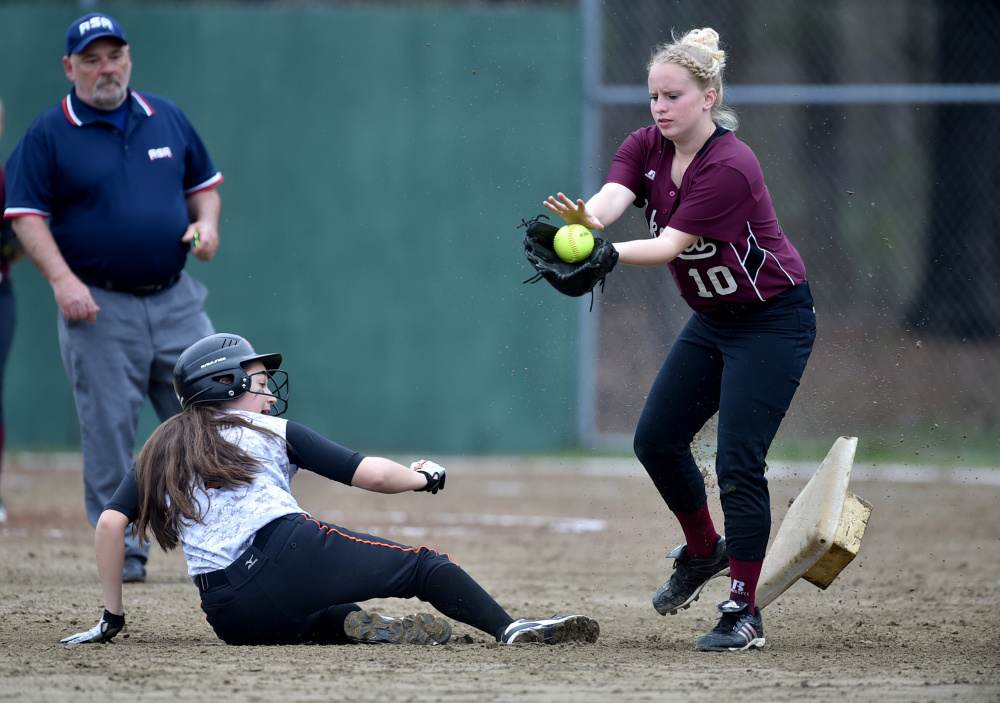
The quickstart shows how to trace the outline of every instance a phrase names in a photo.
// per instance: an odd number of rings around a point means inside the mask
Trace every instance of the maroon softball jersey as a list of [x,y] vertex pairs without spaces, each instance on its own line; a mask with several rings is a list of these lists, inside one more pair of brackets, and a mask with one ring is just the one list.
[[687,169],[679,189],[670,177],[674,146],[654,125],[633,132],[617,151],[606,181],[623,185],[636,195],[635,206],[643,207],[651,236],[655,237],[667,226],[700,238],[668,265],[682,296],[694,311],[713,312],[730,305],[764,301],[806,280],[805,266],[798,252],[780,229],[758,160],[749,147],[728,130],[718,128]]

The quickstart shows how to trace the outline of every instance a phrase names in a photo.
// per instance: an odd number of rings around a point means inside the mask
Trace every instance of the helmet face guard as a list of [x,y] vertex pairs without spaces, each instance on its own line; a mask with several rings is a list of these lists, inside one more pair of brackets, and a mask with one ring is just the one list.
[[237,335],[221,333],[203,338],[186,349],[176,361],[173,377],[175,392],[183,409],[193,404],[216,403],[235,399],[248,392],[265,395],[251,390],[251,375],[247,374],[245,367],[249,362],[258,361],[264,365],[268,380],[268,389],[278,400],[272,414],[276,416],[286,411],[289,386],[287,373],[279,369],[282,358],[280,354],[257,354],[248,341]]
[[[245,379],[242,383],[244,387],[243,393],[238,393],[235,397],[247,393],[259,395],[269,395],[275,397],[277,401],[271,410],[269,414],[273,416],[279,416],[287,411],[288,405],[287,399],[289,388],[288,374],[284,370],[278,369],[266,370],[248,375],[244,374]],[[250,390],[253,386],[253,378],[258,375],[265,375],[267,379],[267,393]]]

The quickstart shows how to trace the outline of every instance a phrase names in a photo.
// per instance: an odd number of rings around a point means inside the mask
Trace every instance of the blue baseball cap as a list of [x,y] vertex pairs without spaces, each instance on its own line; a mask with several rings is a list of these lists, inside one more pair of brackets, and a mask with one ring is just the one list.
[[91,13],[78,19],[70,25],[66,35],[66,56],[80,52],[94,40],[101,37],[112,37],[119,40],[123,44],[128,44],[120,25],[112,18],[99,13]]

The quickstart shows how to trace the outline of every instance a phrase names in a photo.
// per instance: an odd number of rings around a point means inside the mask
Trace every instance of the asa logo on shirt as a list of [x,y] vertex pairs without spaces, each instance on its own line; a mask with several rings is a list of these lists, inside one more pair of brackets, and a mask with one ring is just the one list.
[[650,180],[655,180],[656,171],[655,170],[651,170],[645,174],[645,177]]
[[150,161],[153,161],[165,158],[172,159],[173,155],[170,146],[165,147],[153,148],[147,151]]

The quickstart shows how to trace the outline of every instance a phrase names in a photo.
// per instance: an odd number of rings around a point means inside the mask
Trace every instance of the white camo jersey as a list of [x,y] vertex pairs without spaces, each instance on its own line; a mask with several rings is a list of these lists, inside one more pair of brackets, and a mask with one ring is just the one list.
[[261,461],[259,470],[252,484],[228,490],[200,486],[195,494],[204,511],[203,522],[179,526],[179,533],[190,577],[226,568],[250,545],[254,536],[261,527],[282,516],[304,513],[290,492],[290,482],[299,468],[289,462],[285,440],[287,420],[244,411],[229,411],[241,415],[255,425],[269,429],[282,438],[280,442],[265,434],[237,427],[221,432],[224,439],[239,446],[251,456]]

